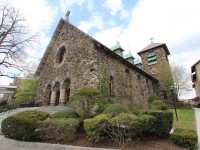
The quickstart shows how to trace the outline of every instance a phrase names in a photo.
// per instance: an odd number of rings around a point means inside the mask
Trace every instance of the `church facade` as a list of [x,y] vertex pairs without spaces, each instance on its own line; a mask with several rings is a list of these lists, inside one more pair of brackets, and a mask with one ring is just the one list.
[[[144,65],[139,61],[134,59],[130,52],[127,55],[123,56],[123,49],[118,42],[115,46],[110,49],[62,18],[59,22],[57,27],[43,56],[35,74],[39,77],[36,99],[42,101],[44,105],[49,105],[53,106],[60,105],[66,105],[70,101],[70,97],[78,90],[83,87],[93,87],[99,89],[103,95],[118,102],[124,102],[128,105],[133,105],[137,103],[147,104],[149,96],[153,93],[159,94],[159,80],[152,73],[152,66],[163,60],[163,58],[159,59],[159,56],[168,57],[162,53],[169,54],[169,51],[164,43],[158,44],[153,43],[140,52],[142,61],[144,61]],[[150,60],[152,59],[152,65],[145,62],[145,59]],[[153,56],[148,58],[148,54]],[[153,62],[155,59],[156,55],[156,62]]]

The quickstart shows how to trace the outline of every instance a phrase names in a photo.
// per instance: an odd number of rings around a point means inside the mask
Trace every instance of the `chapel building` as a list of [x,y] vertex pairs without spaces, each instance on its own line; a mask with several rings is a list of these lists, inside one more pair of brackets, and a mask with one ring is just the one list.
[[159,81],[156,76],[156,70],[154,66],[164,61],[168,61],[168,55],[170,54],[165,43],[152,43],[137,54],[141,55],[141,61],[133,57],[130,51],[127,55],[123,55],[124,50],[118,41],[115,47],[109,48],[82,31],[67,21],[61,18],[43,56],[35,74],[39,77],[36,99],[42,101],[44,105],[49,105],[53,106],[60,105],[67,105],[72,95],[78,90],[83,87],[93,87],[99,89],[102,94],[120,103],[124,102],[128,105],[132,105],[140,103],[143,105],[147,104],[149,96],[153,93],[159,94],[160,92]]

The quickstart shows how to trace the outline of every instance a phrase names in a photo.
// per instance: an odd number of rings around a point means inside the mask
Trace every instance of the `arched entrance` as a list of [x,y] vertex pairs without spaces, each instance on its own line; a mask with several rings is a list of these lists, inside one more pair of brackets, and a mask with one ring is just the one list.
[[66,105],[69,100],[70,92],[70,79],[68,78],[66,79],[65,79],[60,88],[61,93],[59,94],[61,95],[60,98],[60,104],[62,105]]
[[49,84],[46,88],[46,101],[47,105],[50,105],[51,95],[51,85]]
[[60,83],[57,81],[54,86],[54,87],[56,94],[55,106],[59,105],[60,93]]

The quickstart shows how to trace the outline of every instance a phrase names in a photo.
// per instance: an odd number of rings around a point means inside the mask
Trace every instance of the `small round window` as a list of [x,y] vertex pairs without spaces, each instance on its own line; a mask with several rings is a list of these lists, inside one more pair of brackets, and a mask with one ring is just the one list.
[[58,63],[62,63],[63,59],[64,61],[64,56],[66,52],[66,50],[64,46],[60,48],[57,54],[56,61]]

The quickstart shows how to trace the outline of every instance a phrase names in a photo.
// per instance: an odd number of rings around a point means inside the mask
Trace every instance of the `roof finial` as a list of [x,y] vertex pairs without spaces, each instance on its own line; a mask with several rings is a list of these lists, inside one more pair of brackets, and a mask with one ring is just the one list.
[[117,41],[119,44],[119,36],[117,34]]
[[65,16],[66,16],[66,21],[69,22],[69,18],[70,12],[68,9],[67,12]]
[[152,44],[153,42],[153,38],[152,36],[149,40],[151,41]]

